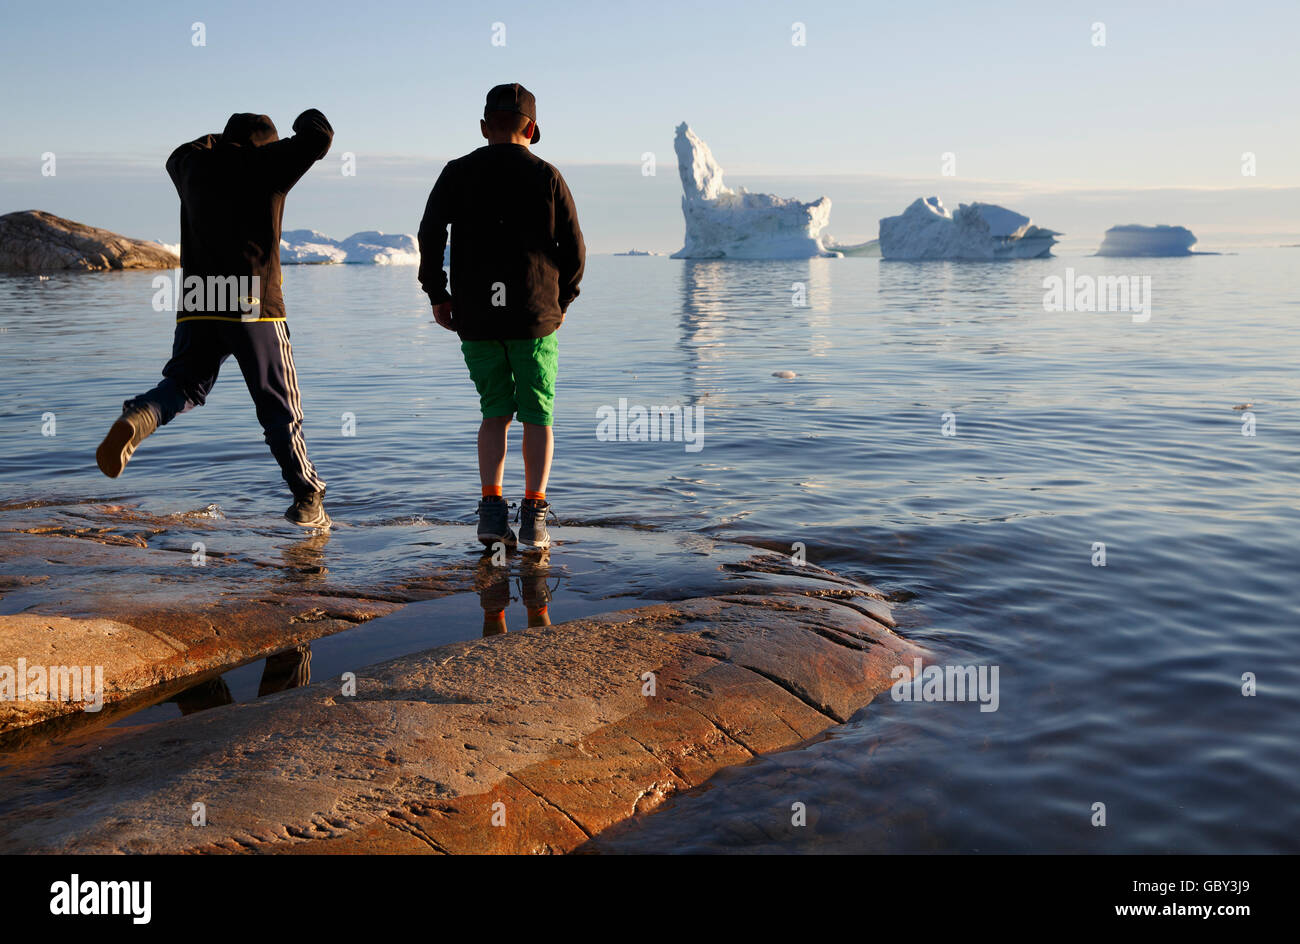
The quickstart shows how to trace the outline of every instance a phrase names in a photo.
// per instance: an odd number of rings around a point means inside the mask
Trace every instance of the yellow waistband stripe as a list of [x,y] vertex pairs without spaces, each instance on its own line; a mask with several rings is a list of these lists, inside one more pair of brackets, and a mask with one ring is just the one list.
[[267,322],[283,322],[287,320],[285,316],[277,317],[260,317],[256,319],[247,319],[224,316],[201,315],[177,318],[177,323],[200,320],[221,321],[240,323]]

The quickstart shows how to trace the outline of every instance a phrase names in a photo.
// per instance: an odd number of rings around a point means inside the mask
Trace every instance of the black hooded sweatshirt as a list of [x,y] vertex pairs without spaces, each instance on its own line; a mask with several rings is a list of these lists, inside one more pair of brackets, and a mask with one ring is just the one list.
[[[585,247],[572,194],[559,171],[518,143],[487,145],[445,165],[430,195],[419,231],[421,258],[418,280],[434,304],[452,299],[452,325],[462,340],[498,340],[540,338],[552,334],[559,326],[569,305],[578,295],[585,264]],[[451,227],[451,290],[449,295],[443,262],[448,223]]]
[[327,155],[334,131],[322,113],[310,108],[295,119],[292,137],[280,141],[273,122],[267,116],[242,113],[232,115],[221,134],[210,134],[176,149],[165,164],[181,200],[181,264],[187,289],[194,278],[258,277],[257,306],[211,305],[205,291],[202,302],[182,296],[176,320],[284,320],[285,314],[282,296],[279,248],[285,195],[316,161]]

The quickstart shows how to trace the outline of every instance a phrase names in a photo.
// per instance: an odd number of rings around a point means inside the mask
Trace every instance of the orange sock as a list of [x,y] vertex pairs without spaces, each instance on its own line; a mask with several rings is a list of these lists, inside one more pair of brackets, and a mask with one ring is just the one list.
[[492,486],[482,486],[482,497],[486,498],[489,497],[503,497],[503,487],[500,485],[496,485]]
[[545,493],[526,489],[524,495],[525,500],[532,500],[541,503],[545,503]]

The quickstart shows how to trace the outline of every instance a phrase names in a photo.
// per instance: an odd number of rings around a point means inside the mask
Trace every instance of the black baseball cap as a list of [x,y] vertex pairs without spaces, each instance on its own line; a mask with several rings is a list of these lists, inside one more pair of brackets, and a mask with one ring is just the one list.
[[268,116],[250,113],[237,113],[231,115],[223,130],[222,137],[225,142],[245,145],[261,146],[279,140],[276,126]]
[[534,125],[531,143],[536,145],[540,140],[540,130],[537,124],[536,102],[534,95],[517,82],[495,86],[488,92],[484,110],[485,119],[490,112],[501,111],[517,113],[531,119]]

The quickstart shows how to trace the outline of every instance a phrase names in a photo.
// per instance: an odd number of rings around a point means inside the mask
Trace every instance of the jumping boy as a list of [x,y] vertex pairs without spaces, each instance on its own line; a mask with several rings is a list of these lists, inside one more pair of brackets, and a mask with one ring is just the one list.
[[331,522],[322,505],[325,486],[308,457],[303,435],[300,396],[282,297],[279,246],[285,195],[316,161],[327,155],[334,131],[322,113],[310,108],[295,119],[293,136],[281,141],[269,117],[245,113],[232,115],[221,134],[210,134],[176,149],[165,164],[181,200],[181,263],[183,275],[172,356],[163,369],[163,380],[152,390],[124,403],[122,416],[114,423],[96,453],[98,467],[109,477],[119,476],[141,441],[179,414],[204,404],[224,361],[233,354],[239,364],[269,446],[295,499],[284,517],[304,528],[328,528]]
[[[479,395],[482,418],[477,441],[482,494],[478,507],[478,539],[490,547],[498,542],[538,552],[551,544],[545,520],[550,507],[545,498],[553,452],[552,426],[557,362],[556,332],[577,295],[585,264],[585,248],[572,195],[559,170],[529,151],[540,140],[534,96],[519,84],[496,85],[488,94],[479,130],[489,144],[445,165],[430,195],[419,230],[421,259],[419,278],[439,325],[458,333],[465,362]],[[526,490],[519,511],[519,538],[509,526],[509,507],[502,494],[508,427],[516,414],[522,423]],[[451,292],[442,264],[451,225]]]

